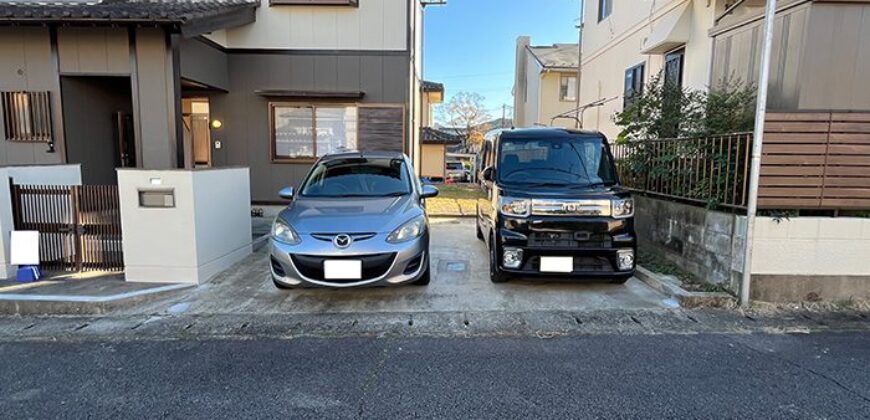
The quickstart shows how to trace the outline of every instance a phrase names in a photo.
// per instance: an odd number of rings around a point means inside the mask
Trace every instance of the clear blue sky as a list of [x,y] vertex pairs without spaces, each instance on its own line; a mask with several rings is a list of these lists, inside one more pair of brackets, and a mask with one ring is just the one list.
[[447,0],[447,6],[426,6],[424,28],[425,32],[424,49],[424,79],[445,84],[448,100],[454,94],[461,91],[477,92],[486,98],[486,106],[494,118],[501,117],[501,104],[512,105],[512,93],[516,37],[523,35],[531,36],[533,45],[546,45],[556,43],[576,43],[578,35],[576,26],[579,15],[579,0]]

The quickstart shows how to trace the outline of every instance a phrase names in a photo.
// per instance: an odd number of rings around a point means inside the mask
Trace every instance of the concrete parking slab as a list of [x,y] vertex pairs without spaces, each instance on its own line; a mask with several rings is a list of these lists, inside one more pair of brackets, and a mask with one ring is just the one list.
[[342,290],[318,289],[278,290],[269,279],[268,256],[264,248],[211,281],[168,301],[143,305],[128,309],[128,313],[184,313],[193,314],[238,313],[356,313],[473,312],[586,311],[609,309],[643,309],[674,308],[675,302],[634,278],[624,285],[583,281],[552,282],[520,280],[504,284],[494,284],[489,281],[487,255],[484,244],[475,238],[474,219],[433,219],[431,223],[432,239],[431,248],[433,277],[429,287],[410,286]]

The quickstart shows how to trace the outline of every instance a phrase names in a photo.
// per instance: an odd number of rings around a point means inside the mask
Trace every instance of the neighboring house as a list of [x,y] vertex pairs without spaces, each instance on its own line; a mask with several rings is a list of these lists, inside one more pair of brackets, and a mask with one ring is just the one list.
[[421,133],[421,153],[420,176],[435,181],[441,181],[445,180],[447,145],[460,145],[462,141],[460,137],[433,127],[433,106],[444,102],[444,84],[424,81],[421,87],[422,93],[422,109],[423,113]]
[[253,201],[276,201],[279,188],[299,183],[316,157],[341,148],[402,150],[419,162],[422,5],[416,0],[184,0],[154,2],[146,0],[107,0],[100,2],[0,3],[0,90],[3,95],[0,140],[0,165],[55,163],[82,163],[84,183],[106,184],[115,182],[115,167],[174,168],[250,166]]
[[[580,103],[585,104],[601,99],[611,99],[604,106],[587,110],[583,119],[584,128],[598,129],[613,139],[620,131],[613,121],[613,115],[643,91],[651,77],[661,74],[687,88],[706,89],[727,79],[756,82],[760,60],[762,22],[765,0],[678,0],[658,2],[639,8],[634,3],[611,0],[586,0],[583,29]],[[870,110],[870,85],[863,79],[870,69],[870,46],[866,23],[870,8],[869,1],[838,2],[822,0],[779,0],[772,55],[769,108],[776,111],[823,110]]]
[[579,44],[558,44],[550,46],[530,46],[530,37],[522,36],[517,39],[516,50],[515,79],[513,91],[514,103],[513,123],[517,127],[529,127],[537,125],[573,128],[577,125],[575,119],[553,118],[577,108]]

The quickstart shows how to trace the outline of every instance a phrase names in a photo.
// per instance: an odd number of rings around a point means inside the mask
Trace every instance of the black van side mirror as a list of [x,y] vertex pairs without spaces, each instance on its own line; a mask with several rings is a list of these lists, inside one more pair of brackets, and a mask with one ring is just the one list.
[[493,182],[495,179],[495,168],[491,166],[485,168],[482,172],[482,179],[485,181],[489,182]]

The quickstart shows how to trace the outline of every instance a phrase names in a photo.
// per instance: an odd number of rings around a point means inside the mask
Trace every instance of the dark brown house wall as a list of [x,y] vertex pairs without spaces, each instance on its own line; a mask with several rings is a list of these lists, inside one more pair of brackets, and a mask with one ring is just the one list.
[[227,90],[229,85],[228,68],[228,59],[225,52],[200,38],[191,38],[182,40],[180,57],[181,63],[181,77],[210,87]]
[[[312,103],[330,102],[313,99],[304,100],[293,98],[268,98],[258,95],[255,91],[267,89],[302,91],[362,91],[365,95],[358,102],[364,104],[381,104],[408,107],[410,61],[407,53],[327,51],[234,52],[230,50],[228,54],[228,93],[209,94],[211,117],[223,121],[223,127],[212,132],[212,141],[221,141],[222,148],[213,150],[214,166],[250,166],[252,187],[251,193],[253,201],[276,201],[278,189],[290,185],[297,186],[310,167],[310,163],[273,163],[270,155],[269,101]],[[340,104],[348,100],[338,100]]]

